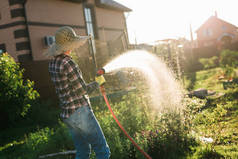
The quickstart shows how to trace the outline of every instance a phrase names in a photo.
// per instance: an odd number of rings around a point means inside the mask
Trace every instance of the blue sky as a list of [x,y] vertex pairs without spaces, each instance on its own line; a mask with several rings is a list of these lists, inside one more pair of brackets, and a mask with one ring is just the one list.
[[175,38],[184,37],[190,40],[190,34],[189,25],[191,24],[193,30],[194,38],[196,38],[195,30],[207,20],[210,16],[214,15],[216,10],[219,18],[238,26],[238,11],[237,7],[238,1],[236,0],[114,0],[120,3],[125,5],[134,11],[125,14],[127,20],[127,24],[129,35],[129,39],[131,43],[135,43],[135,38],[138,43],[151,43],[158,40],[169,38]]

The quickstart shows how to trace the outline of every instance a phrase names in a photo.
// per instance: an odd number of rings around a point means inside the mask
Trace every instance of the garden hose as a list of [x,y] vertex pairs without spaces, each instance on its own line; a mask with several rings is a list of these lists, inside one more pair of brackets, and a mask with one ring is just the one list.
[[116,122],[123,132],[127,137],[139,151],[143,154],[146,159],[152,159],[148,154],[141,149],[138,145],[130,136],[123,127],[120,123],[112,110],[112,109],[109,102],[107,98],[105,89],[103,85],[101,85],[100,88],[100,90],[103,96],[107,106]]

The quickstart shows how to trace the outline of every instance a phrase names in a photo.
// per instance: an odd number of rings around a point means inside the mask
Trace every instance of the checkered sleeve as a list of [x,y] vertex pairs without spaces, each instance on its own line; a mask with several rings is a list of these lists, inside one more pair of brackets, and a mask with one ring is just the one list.
[[64,73],[67,77],[71,83],[72,89],[73,89],[77,92],[79,96],[85,95],[87,93],[86,90],[87,92],[87,87],[83,79],[82,74],[79,68],[78,69],[78,65],[74,63],[71,59],[70,59],[66,61],[64,65],[63,71]]

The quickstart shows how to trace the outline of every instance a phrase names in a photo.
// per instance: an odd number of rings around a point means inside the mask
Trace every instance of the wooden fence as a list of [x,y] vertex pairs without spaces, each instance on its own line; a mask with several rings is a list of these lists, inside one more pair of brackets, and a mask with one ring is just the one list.
[[190,49],[184,50],[184,58],[185,56],[184,64],[184,68],[186,72],[192,72],[200,70],[204,67],[202,65],[199,61],[200,58],[209,58],[214,56],[218,56],[219,58],[220,53],[223,49],[227,49],[231,50],[238,51],[238,41],[227,46],[222,48],[218,48],[215,46],[204,47],[200,48]]

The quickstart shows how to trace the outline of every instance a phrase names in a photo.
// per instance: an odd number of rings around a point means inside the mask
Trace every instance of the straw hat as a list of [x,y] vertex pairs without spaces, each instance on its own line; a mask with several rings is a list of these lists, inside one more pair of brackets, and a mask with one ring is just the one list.
[[73,50],[79,47],[87,41],[90,37],[91,36],[82,36],[76,35],[75,31],[70,27],[68,26],[63,26],[65,27],[61,27],[56,31],[55,36],[55,43],[49,48],[45,54],[45,56],[56,56],[61,54],[69,50]]

